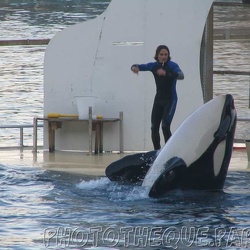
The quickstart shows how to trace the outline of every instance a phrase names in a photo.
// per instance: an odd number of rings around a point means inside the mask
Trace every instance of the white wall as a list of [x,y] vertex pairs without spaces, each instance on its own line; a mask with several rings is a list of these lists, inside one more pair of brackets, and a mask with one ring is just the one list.
[[[213,0],[113,0],[105,12],[96,19],[72,26],[60,32],[52,39],[47,47],[45,55],[44,72],[44,115],[54,112],[59,113],[77,113],[77,108],[75,96],[84,95],[93,95],[97,96],[96,108],[94,113],[101,114],[106,117],[118,117],[119,111],[124,111],[124,150],[152,150],[150,122],[151,111],[155,92],[155,84],[151,72],[141,72],[137,76],[130,71],[131,65],[135,63],[146,63],[152,61],[157,45],[166,44],[170,49],[172,60],[178,63],[185,75],[185,80],[177,82],[178,105],[172,126],[172,132],[176,129],[188,114],[192,112],[203,103],[202,91],[200,80],[200,46],[205,22]],[[56,142],[57,149],[88,150],[88,145],[87,135],[89,130],[83,128],[78,124],[64,126],[61,130],[57,131]],[[113,123],[112,127],[104,126],[104,150],[118,150],[118,124]],[[47,145],[47,132],[45,128],[45,145]],[[140,42],[135,44],[130,42]]]

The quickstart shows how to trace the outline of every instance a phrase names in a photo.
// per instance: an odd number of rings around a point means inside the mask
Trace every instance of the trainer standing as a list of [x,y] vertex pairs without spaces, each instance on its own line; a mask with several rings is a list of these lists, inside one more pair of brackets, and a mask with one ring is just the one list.
[[176,85],[177,79],[184,80],[184,75],[178,64],[172,61],[171,60],[169,48],[165,45],[161,45],[157,47],[154,58],[157,61],[144,64],[135,64],[131,66],[131,70],[135,73],[137,73],[140,71],[151,71],[154,75],[156,87],[156,93],[152,110],[151,117],[151,136],[155,151],[161,148],[160,141],[160,136],[159,129],[162,122],[162,129],[165,141],[166,143],[172,134],[170,128],[173,117],[174,116],[177,104],[177,99]]

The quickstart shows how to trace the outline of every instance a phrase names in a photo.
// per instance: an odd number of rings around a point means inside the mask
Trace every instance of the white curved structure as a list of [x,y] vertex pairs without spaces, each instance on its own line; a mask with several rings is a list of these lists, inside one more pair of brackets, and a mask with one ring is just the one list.
[[[152,150],[150,117],[155,91],[155,83],[151,73],[145,73],[138,76],[133,74],[130,70],[130,66],[135,63],[145,63],[153,60],[156,47],[160,44],[166,44],[170,48],[172,60],[177,62],[185,74],[185,80],[177,82],[177,92],[179,100],[172,126],[173,132],[187,116],[203,104],[203,98],[200,80],[200,48],[203,31],[208,13],[212,4],[213,0],[113,0],[105,12],[97,18],[68,28],[57,34],[50,42],[46,50],[44,68],[44,114],[51,113],[77,113],[75,96],[83,95],[92,95],[97,96],[95,114],[101,114],[105,117],[117,117],[120,110],[124,112],[124,150]],[[57,148],[76,150],[88,149],[87,130],[76,124],[61,128],[56,137]],[[113,136],[118,134],[118,126],[114,124],[110,127],[104,127],[104,150],[118,150],[118,140],[112,140]],[[45,145],[47,145],[47,137],[45,128]]]

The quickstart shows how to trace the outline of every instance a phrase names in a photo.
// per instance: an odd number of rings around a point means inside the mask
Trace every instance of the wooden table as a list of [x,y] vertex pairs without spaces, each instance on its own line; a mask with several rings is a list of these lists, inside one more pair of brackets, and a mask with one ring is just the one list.
[[95,131],[95,145],[94,154],[103,153],[103,127],[104,123],[110,123],[119,122],[119,150],[122,154],[123,150],[123,112],[119,112],[119,118],[108,118],[96,119],[92,119],[92,113],[89,117],[89,119],[83,119],[64,117],[57,118],[39,117],[34,117],[33,122],[33,152],[37,152],[37,125],[39,120],[47,122],[48,128],[48,134],[49,152],[55,152],[55,131],[63,126],[63,123],[70,122],[75,122],[86,123],[88,124],[89,142],[89,153],[92,154],[92,131]]

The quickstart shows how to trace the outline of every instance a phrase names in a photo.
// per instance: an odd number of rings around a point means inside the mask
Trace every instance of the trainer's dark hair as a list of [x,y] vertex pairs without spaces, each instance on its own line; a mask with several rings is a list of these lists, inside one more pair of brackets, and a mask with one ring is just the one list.
[[166,49],[167,50],[169,55],[168,60],[168,62],[171,58],[170,55],[170,51],[168,47],[165,45],[159,45],[156,50],[154,58],[157,62],[158,60],[158,56],[159,52],[163,49]]

